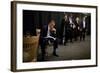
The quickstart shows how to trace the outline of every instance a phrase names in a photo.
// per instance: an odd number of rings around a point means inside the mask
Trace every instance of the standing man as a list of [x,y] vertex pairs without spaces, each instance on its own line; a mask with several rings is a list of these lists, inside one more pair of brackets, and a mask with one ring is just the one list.
[[44,25],[41,30],[40,37],[40,43],[42,56],[42,60],[45,60],[46,48],[46,46],[49,40],[53,42],[53,55],[55,56],[59,56],[56,54],[56,50],[58,47],[58,42],[56,36],[56,29],[54,28],[55,24],[55,21],[54,20],[50,20],[48,23],[48,25]]
[[86,32],[87,24],[86,20],[87,16],[84,16],[80,25],[80,42],[83,38],[84,41],[85,39]]
[[69,21],[70,28],[70,32],[69,36],[70,38],[70,42],[73,42],[73,37],[74,35],[73,30],[75,27],[73,20],[73,16],[74,15],[70,14]]
[[80,21],[79,17],[76,17],[75,24],[76,28],[75,26],[74,33],[74,38],[76,42],[77,40],[79,35],[79,31],[80,27],[79,28],[80,24]]
[[63,41],[65,46],[68,41],[69,37],[69,32],[70,34],[69,30],[70,26],[69,28],[69,22],[67,14],[65,14],[64,18],[61,23],[61,36],[60,34],[61,38],[61,42],[63,45]]

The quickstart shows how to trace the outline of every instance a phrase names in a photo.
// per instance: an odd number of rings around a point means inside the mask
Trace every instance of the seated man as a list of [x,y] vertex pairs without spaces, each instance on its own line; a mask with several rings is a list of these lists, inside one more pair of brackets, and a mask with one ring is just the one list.
[[59,56],[56,54],[56,50],[58,47],[58,42],[56,36],[56,29],[54,28],[55,24],[55,21],[54,20],[50,20],[48,24],[49,25],[44,25],[42,29],[41,30],[40,39],[40,43],[42,55],[42,60],[44,60],[46,52],[46,47],[47,43],[49,40],[53,42],[53,55],[55,56]]

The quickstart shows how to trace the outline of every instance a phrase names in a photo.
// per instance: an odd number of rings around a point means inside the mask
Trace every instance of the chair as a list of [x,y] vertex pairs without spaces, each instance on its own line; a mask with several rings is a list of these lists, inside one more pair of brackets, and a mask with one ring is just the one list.
[[37,61],[37,51],[39,40],[39,36],[27,36],[23,37],[23,62],[33,62]]

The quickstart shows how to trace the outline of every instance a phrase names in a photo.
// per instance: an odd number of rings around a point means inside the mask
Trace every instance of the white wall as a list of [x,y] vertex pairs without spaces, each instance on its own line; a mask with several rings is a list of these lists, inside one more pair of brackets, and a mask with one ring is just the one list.
[[[11,9],[10,5],[10,1],[12,0],[0,0],[0,73],[11,73],[10,68],[10,33],[11,35],[10,28],[11,30],[10,25],[10,17],[11,19],[10,14],[10,7]],[[99,73],[100,71],[100,65],[98,67],[82,68],[68,69],[56,70],[40,71],[35,71],[34,73],[43,73],[41,72],[46,73],[53,73],[51,72],[55,73],[57,72],[58,73],[88,73],[86,72],[91,73]],[[100,1],[98,0],[28,0],[31,1],[44,2],[59,3],[76,4],[91,5],[98,5],[99,8],[100,6]],[[98,51],[98,55],[100,55],[100,45],[98,44]],[[100,33],[98,33],[98,38],[99,36],[98,41],[98,42],[99,44],[100,42]],[[100,18],[100,14],[98,14],[98,21]],[[100,25],[98,25],[98,29],[99,27],[98,31],[100,31]],[[32,73],[34,72],[32,71],[28,72],[24,72],[27,73]],[[100,57],[98,59],[100,64],[100,58]],[[98,13],[100,13],[100,8],[99,11]],[[100,21],[97,23],[100,24]],[[21,73],[23,73],[22,71]]]

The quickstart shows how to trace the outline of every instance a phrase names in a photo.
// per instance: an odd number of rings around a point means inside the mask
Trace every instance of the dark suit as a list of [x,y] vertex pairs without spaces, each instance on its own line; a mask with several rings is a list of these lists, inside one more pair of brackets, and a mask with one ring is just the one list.
[[60,36],[60,40],[61,38],[60,44],[63,44],[63,39],[64,35],[63,37],[64,27],[64,21],[66,20],[62,19],[61,23],[61,27],[60,30],[61,28]]
[[61,43],[63,43],[63,38],[65,38],[64,43],[65,45],[66,43],[67,42],[69,38],[70,30],[69,21],[67,19],[66,22],[64,18],[61,23],[61,34],[60,35]]
[[[69,22],[70,28],[70,42],[73,42],[74,32],[74,27],[73,29],[74,24],[74,20],[73,17],[69,17],[70,24]],[[72,22],[71,23],[71,21],[72,21]]]
[[80,23],[76,21],[75,20],[75,25],[76,27],[74,29],[74,38],[76,41],[79,35],[79,27]]
[[[44,38],[47,37],[48,30],[48,26],[46,25],[45,24],[41,30],[40,37],[40,43],[42,56],[42,60],[46,59],[45,58],[46,50],[45,52],[46,46],[47,45],[49,40],[52,42],[53,42],[53,53],[56,53],[56,49],[58,48],[58,43],[57,39],[55,40],[51,38]],[[50,33],[50,37],[51,36],[56,38],[56,35],[52,30]]]
[[85,28],[84,25],[83,21],[81,22],[80,27],[80,40],[83,40],[81,39],[85,40],[85,35],[86,33],[87,23],[85,19]]

